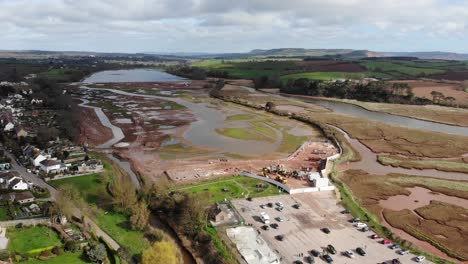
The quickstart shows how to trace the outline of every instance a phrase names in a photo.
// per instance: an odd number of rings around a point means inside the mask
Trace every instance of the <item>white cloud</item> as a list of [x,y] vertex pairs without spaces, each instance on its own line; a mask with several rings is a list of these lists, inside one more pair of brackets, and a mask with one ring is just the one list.
[[[173,51],[177,50],[218,51],[243,51],[255,48],[287,47],[332,48],[336,47],[363,48],[376,50],[395,49],[425,49],[424,41],[439,37],[440,50],[468,51],[468,1],[430,0],[330,0],[326,1],[312,0],[170,0],[0,0],[0,26],[3,34],[0,49],[49,49],[60,50],[64,48],[102,50],[114,49],[118,51]],[[418,47],[407,47],[393,36],[403,36],[413,39],[412,43],[422,40]]]

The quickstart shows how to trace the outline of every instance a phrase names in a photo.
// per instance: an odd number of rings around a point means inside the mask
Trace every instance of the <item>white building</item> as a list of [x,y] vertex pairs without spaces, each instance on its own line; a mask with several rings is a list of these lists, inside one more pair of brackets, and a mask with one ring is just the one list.
[[36,167],[41,165],[41,162],[47,159],[46,157],[39,152],[36,152],[30,159],[32,164]]
[[14,123],[10,122],[9,122],[5,125],[4,130],[5,131],[12,131],[15,127]]
[[15,179],[9,183],[9,188],[12,190],[27,190],[29,189],[29,185],[21,179]]
[[46,159],[42,161],[41,161],[39,165],[41,170],[47,173],[60,171],[62,167],[60,162],[56,160]]

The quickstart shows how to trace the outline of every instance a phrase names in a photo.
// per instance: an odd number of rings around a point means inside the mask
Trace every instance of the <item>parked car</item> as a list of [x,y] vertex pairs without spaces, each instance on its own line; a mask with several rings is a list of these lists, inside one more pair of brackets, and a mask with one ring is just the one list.
[[282,217],[276,217],[275,219],[279,222],[283,222],[284,220],[284,218]]
[[400,246],[398,244],[394,244],[390,246],[390,250],[391,248],[392,250],[400,248]]
[[279,241],[283,241],[285,238],[285,236],[283,235],[278,235],[274,237]]
[[401,264],[401,263],[398,258],[394,259],[393,259],[391,263],[394,264]]
[[387,239],[383,239],[381,242],[382,244],[387,245],[391,244],[393,242],[391,240]]
[[361,228],[367,227],[367,224],[361,222],[357,222],[359,223],[356,223],[356,227]]
[[327,247],[327,251],[331,253],[332,254],[336,254],[337,251],[336,250],[330,243]]
[[284,207],[277,207],[276,210],[281,211],[279,212],[283,211]]
[[331,231],[327,228],[322,228],[321,231],[327,234],[329,234]]
[[265,209],[265,205],[263,203],[262,205],[261,203],[260,208]]
[[344,255],[349,257],[350,258],[354,258],[355,257],[352,251],[346,250],[344,253]]
[[361,227],[360,231],[365,232],[370,231],[370,228],[367,226],[362,228]]
[[300,209],[301,205],[302,204],[297,203],[293,205],[293,208],[298,209]]
[[303,262],[299,260],[297,260],[292,263],[296,264],[303,264]]
[[271,208],[273,207],[273,203],[267,203],[267,206]]
[[307,256],[305,259],[306,262],[310,264],[314,264],[315,262],[315,260],[313,256]]
[[315,250],[311,250],[310,254],[315,257],[319,257],[320,256],[320,252],[314,249]]
[[415,259],[416,262],[422,262],[426,259],[425,256],[417,256]]
[[278,229],[279,225],[276,223],[274,223],[269,226],[273,227],[271,228]]
[[398,253],[401,255],[404,255],[409,253],[409,250],[405,249],[401,249]]
[[332,263],[333,261],[333,260],[330,255],[326,254],[328,255],[324,255],[323,258],[327,263]]
[[248,201],[252,201],[253,200],[252,197],[248,197],[247,200]]
[[381,238],[381,236],[377,234],[374,234],[370,237],[373,239],[377,239]]
[[341,214],[350,214],[350,211],[346,209],[346,210],[341,211]]
[[275,204],[279,207],[284,207],[283,203],[282,202],[278,202]]
[[359,248],[356,248],[356,251],[359,255],[364,256],[366,255],[366,253],[361,247],[357,247]]
[[270,227],[268,225],[264,225],[263,224],[262,229],[266,231],[269,230]]
[[355,218],[357,217],[351,219],[351,221],[352,223],[356,223],[361,221],[360,218]]

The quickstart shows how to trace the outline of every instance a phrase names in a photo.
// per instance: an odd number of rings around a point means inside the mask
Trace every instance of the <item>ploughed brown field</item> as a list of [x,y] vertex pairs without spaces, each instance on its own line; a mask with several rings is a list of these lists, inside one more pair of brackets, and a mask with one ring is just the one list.
[[455,105],[468,106],[468,93],[464,91],[459,83],[447,83],[427,81],[411,80],[406,80],[402,81],[393,81],[396,82],[408,83],[413,89],[415,96],[419,97],[423,97],[431,100],[434,98],[431,94],[432,91],[436,91],[442,93],[446,97],[450,97],[450,96],[455,98]]
[[438,75],[431,75],[430,77],[434,79],[446,80],[461,81],[468,80],[468,71],[455,72],[453,71],[449,71],[444,74]]

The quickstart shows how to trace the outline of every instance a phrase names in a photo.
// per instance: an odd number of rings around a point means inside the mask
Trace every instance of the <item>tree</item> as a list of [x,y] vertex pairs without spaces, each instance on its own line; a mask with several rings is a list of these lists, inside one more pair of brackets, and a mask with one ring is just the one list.
[[454,102],[454,101],[457,99],[451,96],[445,98],[446,102],[448,102],[448,104],[452,106]]
[[56,196],[56,200],[54,204],[49,211],[49,216],[54,218],[58,215],[63,215],[69,219],[72,217],[74,208],[78,207],[80,209],[84,208],[86,203],[85,203],[78,190],[69,184],[65,184],[58,188],[58,192]]
[[150,213],[148,206],[145,201],[139,201],[133,208],[133,214],[130,218],[131,228],[135,230],[144,230],[148,222],[148,220]]
[[175,246],[171,242],[167,241],[155,242],[150,248],[143,251],[142,258],[142,264],[177,264],[177,252]]
[[135,188],[128,175],[121,173],[117,173],[119,174],[114,175],[113,180],[110,185],[110,190],[112,194],[113,198],[114,206],[115,210],[119,212],[127,212],[125,213],[131,212],[132,208],[137,202],[137,197]]
[[66,251],[68,251],[74,253],[79,251],[80,249],[80,248],[79,244],[72,240],[67,240],[64,245],[65,252]]
[[98,263],[104,261],[106,258],[107,254],[105,246],[102,244],[95,244],[97,245],[93,245],[86,251],[86,255],[90,261]]

